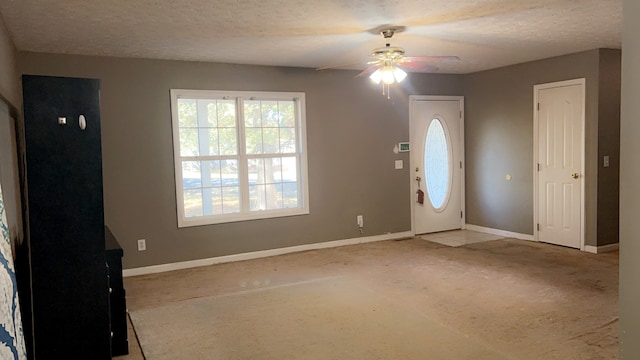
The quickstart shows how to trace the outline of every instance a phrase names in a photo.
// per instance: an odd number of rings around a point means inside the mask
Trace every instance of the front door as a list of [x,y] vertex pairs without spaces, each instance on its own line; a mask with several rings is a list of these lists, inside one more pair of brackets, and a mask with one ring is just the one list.
[[584,148],[584,94],[585,88],[584,79],[549,84],[534,86],[536,115],[534,119],[537,140],[535,143],[537,148],[535,168],[536,180],[537,222],[534,230],[539,241],[575,248],[583,248],[582,229],[584,170],[583,166]]
[[[428,96],[410,96],[410,152],[411,166],[410,173],[411,179],[413,230],[415,235],[463,228],[463,168],[462,164],[463,152],[463,97]],[[417,195],[420,190],[422,196]]]

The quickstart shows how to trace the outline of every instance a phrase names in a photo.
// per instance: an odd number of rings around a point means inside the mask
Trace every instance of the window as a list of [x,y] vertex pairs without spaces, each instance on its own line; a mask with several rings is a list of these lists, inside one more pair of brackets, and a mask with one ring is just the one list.
[[305,118],[305,93],[242,92],[179,90],[171,91],[178,223],[180,227],[295,215],[308,214],[308,203]]
[[427,192],[431,204],[436,211],[442,211],[447,203],[451,190],[452,178],[450,149],[448,137],[442,122],[438,118],[432,119],[428,128],[425,142],[424,155],[424,164]]

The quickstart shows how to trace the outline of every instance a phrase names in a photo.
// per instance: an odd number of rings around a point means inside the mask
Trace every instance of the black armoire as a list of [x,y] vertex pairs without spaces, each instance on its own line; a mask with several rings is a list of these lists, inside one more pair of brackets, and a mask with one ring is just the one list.
[[28,307],[23,318],[29,357],[36,360],[59,359],[111,359],[111,335],[109,315],[109,289],[105,253],[105,234],[103,200],[99,98],[100,80],[23,75],[24,122],[22,128],[23,175],[27,178],[22,188],[25,198],[26,245],[28,256],[28,295],[21,294],[22,300]]

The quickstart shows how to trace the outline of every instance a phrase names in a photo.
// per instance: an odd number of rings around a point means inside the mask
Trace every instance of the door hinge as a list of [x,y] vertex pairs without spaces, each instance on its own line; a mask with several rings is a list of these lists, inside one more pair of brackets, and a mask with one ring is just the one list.
[[460,169],[462,169],[462,161],[460,161]]
[[539,173],[540,169],[540,163],[537,163],[537,170]]
[[538,101],[537,105],[537,109],[539,112],[540,108],[540,104]]
[[461,210],[460,215],[461,213],[461,218],[463,218],[463,213]]
[[459,113],[459,118],[462,119],[462,110],[460,110]]
[[535,224],[537,225],[537,231],[540,231],[540,224],[539,223]]

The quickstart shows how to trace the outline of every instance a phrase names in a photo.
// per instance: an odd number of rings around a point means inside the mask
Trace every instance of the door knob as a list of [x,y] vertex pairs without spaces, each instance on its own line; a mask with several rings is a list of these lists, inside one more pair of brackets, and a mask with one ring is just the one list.
[[580,175],[578,174],[580,173],[572,173],[572,175],[571,175],[573,179],[578,179]]

